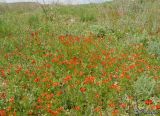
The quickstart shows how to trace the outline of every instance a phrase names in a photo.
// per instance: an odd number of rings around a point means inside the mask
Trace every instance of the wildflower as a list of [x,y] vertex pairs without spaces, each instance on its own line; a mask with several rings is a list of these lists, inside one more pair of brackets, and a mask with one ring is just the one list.
[[128,101],[129,100],[132,100],[133,98],[133,96],[127,96]]
[[49,53],[48,54],[44,54],[44,57],[51,57],[53,55]]
[[11,111],[12,109],[12,107],[10,105],[8,108],[7,106],[7,111]]
[[87,68],[92,69],[97,67],[97,65],[95,65],[91,64],[93,65],[88,65]]
[[75,39],[78,43],[80,40],[80,38],[79,37],[75,37]]
[[92,43],[92,38],[86,38],[85,37],[84,42],[88,43]]
[[38,103],[42,103],[42,99],[40,98],[38,98],[37,101]]
[[5,99],[6,97],[6,93],[0,93],[0,99]]
[[82,87],[81,86],[80,90],[83,94],[86,90],[86,88]]
[[38,36],[38,32],[32,32],[31,35],[33,37]]
[[112,116],[117,116],[119,112],[120,111],[116,109],[112,112]]
[[147,100],[145,100],[145,104],[148,105],[154,104],[153,103],[153,101],[149,99]]
[[73,57],[70,61],[71,64],[75,65],[79,64],[78,58],[77,57]]
[[50,103],[48,103],[47,106],[47,108],[51,108],[52,104]]
[[42,81],[43,82],[50,82],[49,77],[45,77]]
[[119,91],[120,91],[120,86],[116,83],[114,84],[113,85],[112,83],[111,88],[116,90]]
[[96,107],[94,110],[94,112],[100,112],[101,111],[101,107]]
[[74,109],[78,111],[80,110],[80,106],[75,106]]
[[46,91],[45,93],[42,93],[41,96],[43,97],[47,95]]
[[0,110],[0,116],[7,116],[6,111],[4,110]]
[[97,93],[96,93],[95,98],[99,99],[98,98],[101,96]]
[[79,76],[83,76],[84,72],[80,71],[79,74]]
[[115,108],[115,103],[111,102],[108,104],[110,108]]
[[40,81],[40,78],[38,77],[34,79],[34,83],[35,81],[36,83]]
[[60,86],[60,83],[58,82],[53,82],[52,86],[53,85],[55,87]]
[[15,70],[17,74],[22,70],[22,67],[20,66],[18,66],[16,70]]
[[33,115],[33,113],[34,112],[30,111],[29,110],[28,115]]
[[36,63],[36,60],[32,60],[31,63],[34,64]]
[[135,68],[135,65],[130,65],[129,68],[129,70],[131,70]]
[[160,110],[160,105],[156,105],[155,108],[156,106],[156,110]]
[[46,69],[47,68],[51,68],[51,64],[45,64]]
[[52,92],[51,94],[47,94],[46,96],[46,100],[51,100],[53,98],[54,94]]
[[105,78],[103,77],[107,76],[107,72],[103,71],[102,72],[102,76],[100,77]]
[[16,113],[16,111],[14,111],[13,114],[13,116],[17,116]]
[[66,36],[62,35],[57,38],[62,41],[66,38],[64,37]]
[[62,91],[58,91],[56,95],[59,96],[60,96],[64,93]]
[[37,111],[38,109],[42,109],[44,107],[40,105],[37,105],[36,107]]
[[56,116],[60,114],[59,113],[58,111],[53,111],[55,110],[48,109],[48,114],[49,112],[52,116]]
[[30,72],[32,73],[29,73],[30,78],[31,77],[35,76],[36,73],[34,72]]
[[66,83],[72,79],[73,78],[69,75],[67,76],[63,79],[64,83]]
[[95,77],[91,76],[87,77],[86,77],[84,81],[84,84],[93,84],[95,80]]
[[125,76],[125,72],[122,72],[120,75],[121,79],[122,78]]
[[130,75],[126,75],[127,80],[128,79],[131,79]]
[[1,70],[1,75],[2,77],[6,77],[5,71],[3,70]]
[[57,111],[60,112],[64,110],[64,106],[63,108],[62,106],[58,108]]
[[11,97],[9,100],[10,103],[13,103],[14,101],[14,97]]
[[126,108],[127,106],[127,104],[123,103],[121,103],[120,106],[122,108]]
[[110,78],[102,80],[102,83],[105,84],[111,81],[113,79]]
[[52,63],[58,62],[59,60],[59,58],[58,57],[54,57],[51,61],[52,61]]
[[152,110],[156,110],[156,106],[155,105],[151,105],[150,108]]

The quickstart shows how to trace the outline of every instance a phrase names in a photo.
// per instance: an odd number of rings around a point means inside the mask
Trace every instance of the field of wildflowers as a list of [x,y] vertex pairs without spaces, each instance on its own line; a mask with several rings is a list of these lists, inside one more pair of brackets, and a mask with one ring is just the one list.
[[56,6],[52,8],[51,6],[46,6],[47,16],[42,13],[40,8],[27,6],[26,9],[17,8],[17,6],[11,5],[7,8],[3,5],[0,16],[0,116],[61,116],[145,116],[151,114],[156,116],[160,115],[160,22],[159,24],[160,17],[159,0],[149,0],[145,2],[138,0],[127,2],[121,0],[105,4],[72,6]]

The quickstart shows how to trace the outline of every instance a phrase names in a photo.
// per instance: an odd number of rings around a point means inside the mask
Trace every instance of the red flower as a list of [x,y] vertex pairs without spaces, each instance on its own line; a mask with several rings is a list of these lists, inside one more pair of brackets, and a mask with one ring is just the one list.
[[2,77],[6,77],[5,71],[3,70],[1,70],[1,75]]
[[111,88],[116,90],[119,91],[121,90],[121,87],[116,83],[114,84],[113,85],[112,83]]
[[115,104],[114,103],[110,103],[108,104],[110,108],[115,108]]
[[66,38],[64,37],[66,36],[62,35],[57,38],[60,40],[64,40]]
[[[10,103],[13,103],[14,101],[14,97],[11,97],[9,100]],[[1,115],[0,114],[0,116],[1,116]]]
[[31,35],[33,37],[38,36],[38,32],[32,32]]
[[48,101],[52,99],[54,95],[52,92],[51,94],[47,94],[46,96],[46,100],[48,100]]
[[130,65],[129,68],[131,70],[135,68],[135,65]]
[[156,105],[156,109],[159,110],[160,110],[160,105]]
[[34,64],[37,62],[34,60],[33,59],[31,63]]
[[94,112],[100,112],[101,111],[101,107],[96,107],[94,110]]
[[127,106],[127,104],[123,103],[121,103],[120,106],[122,108],[126,108]]
[[101,96],[97,93],[96,93],[95,98],[99,99],[98,98]]
[[120,111],[116,109],[112,112],[112,116],[117,116],[119,112]]
[[38,77],[34,79],[34,83],[35,81],[36,83],[40,81],[40,78]]
[[83,94],[86,90],[86,88],[82,87],[81,86],[80,90]]
[[80,110],[80,106],[75,106],[74,109],[78,111]]
[[58,82],[53,82],[52,86],[53,85],[55,87],[59,86],[61,84]]
[[15,70],[17,74],[22,70],[22,67],[20,66],[18,66],[16,70]]
[[47,68],[51,68],[51,64],[45,64],[46,69]]
[[4,110],[0,110],[0,116],[7,116],[6,113],[6,111]]
[[42,109],[44,107],[40,105],[37,105],[36,107],[37,111],[38,109]]
[[93,84],[95,80],[95,77],[91,76],[87,77],[86,77],[84,81],[84,84]]
[[150,100],[146,100],[145,103],[146,105],[150,105],[153,104],[153,101],[149,99]]
[[42,99],[40,98],[38,98],[37,101],[38,103],[42,103]]
[[75,65],[79,64],[78,58],[77,57],[73,57],[70,61],[71,64]]
[[65,83],[71,80],[73,78],[71,76],[67,76],[63,79],[64,83]]
[[61,96],[63,93],[63,91],[59,91],[56,93],[57,96]]
[[62,106],[58,108],[57,111],[60,112],[64,110],[64,106],[63,108]]

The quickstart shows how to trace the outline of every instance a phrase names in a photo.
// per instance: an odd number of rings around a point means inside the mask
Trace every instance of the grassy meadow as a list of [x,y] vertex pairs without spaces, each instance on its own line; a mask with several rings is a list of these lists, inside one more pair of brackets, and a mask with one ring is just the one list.
[[160,0],[116,0],[115,1],[98,4],[76,5],[42,5],[35,3],[28,3],[0,4],[0,116],[76,116],[146,116],[150,114],[156,116],[160,116],[160,6]]

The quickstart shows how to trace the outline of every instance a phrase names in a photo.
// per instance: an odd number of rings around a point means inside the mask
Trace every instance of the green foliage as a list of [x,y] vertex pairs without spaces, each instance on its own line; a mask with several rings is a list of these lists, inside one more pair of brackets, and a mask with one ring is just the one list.
[[154,90],[156,85],[156,81],[154,80],[153,79],[153,78],[147,76],[149,75],[144,74],[142,76],[138,77],[138,78],[134,84],[133,86],[134,88],[135,94],[137,97],[143,99],[141,98],[146,99],[147,99],[151,97],[151,95],[155,94],[154,93]]
[[5,19],[0,18],[0,38],[2,36],[3,37],[8,35],[12,33],[12,31],[10,30],[12,30],[10,26],[6,20],[5,22]]
[[91,32],[97,36],[98,37],[104,37],[106,34],[106,28],[104,26],[98,25],[94,25],[90,26],[90,28]]
[[40,18],[38,16],[34,15],[30,16],[30,18],[28,19],[28,23],[32,28],[36,28],[39,27],[40,23]]
[[147,51],[149,54],[154,55],[160,57],[160,41],[159,40],[155,40],[153,41],[149,41],[147,49]]
[[93,22],[97,20],[95,15],[91,13],[88,14],[84,13],[85,14],[81,14],[80,19],[82,22]]
[[[86,115],[99,115],[100,112],[103,115],[112,115],[113,109],[117,109],[119,113],[118,115],[133,115],[125,110],[133,110],[135,100],[131,98],[136,96],[136,97],[141,100],[156,98],[160,97],[159,86],[159,68],[160,60],[151,57],[153,53],[156,56],[160,56],[160,49],[159,32],[160,23],[158,22],[160,18],[158,10],[153,10],[159,8],[159,3],[154,0],[143,1],[137,0],[130,2],[127,0],[116,0],[112,2],[103,4],[79,5],[76,6],[72,5],[45,5],[47,16],[40,7],[31,3],[30,5],[22,4],[11,5],[10,9],[2,14],[0,20],[0,84],[0,110],[5,109],[11,106],[11,111],[7,110],[8,116],[9,115],[16,111],[17,115],[26,115],[30,112],[34,115],[49,115],[49,111],[53,116],[58,110],[59,115],[73,115],[77,116]],[[111,108],[109,105],[110,102],[114,102],[115,107]],[[2,93],[6,93],[8,95],[1,100]],[[121,108],[120,103],[127,105],[125,109]],[[59,107],[63,107],[63,111],[59,111]],[[53,20],[49,20],[45,17],[49,17]],[[139,102],[142,106],[145,102]],[[154,40],[151,38],[157,38]],[[14,98],[14,100],[9,99]]]

